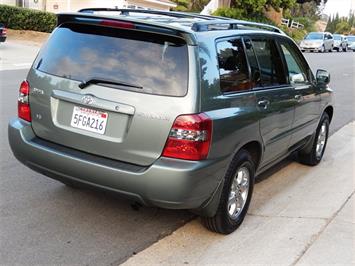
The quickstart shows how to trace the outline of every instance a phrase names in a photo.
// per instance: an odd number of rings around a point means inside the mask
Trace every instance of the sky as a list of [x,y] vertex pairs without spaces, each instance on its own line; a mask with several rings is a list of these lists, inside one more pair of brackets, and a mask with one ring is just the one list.
[[324,13],[330,15],[334,14],[338,12],[340,16],[346,16],[350,13],[349,12],[351,8],[354,12],[355,10],[355,0],[328,0],[324,10]]

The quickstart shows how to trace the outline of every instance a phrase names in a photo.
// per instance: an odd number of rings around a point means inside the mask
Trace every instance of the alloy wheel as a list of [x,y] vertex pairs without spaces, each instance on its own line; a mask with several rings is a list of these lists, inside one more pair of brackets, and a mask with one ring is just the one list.
[[227,208],[229,216],[233,219],[235,219],[239,216],[243,209],[246,203],[248,197],[250,180],[250,173],[247,167],[240,167],[237,172],[234,178],[233,179],[228,200],[228,204]]

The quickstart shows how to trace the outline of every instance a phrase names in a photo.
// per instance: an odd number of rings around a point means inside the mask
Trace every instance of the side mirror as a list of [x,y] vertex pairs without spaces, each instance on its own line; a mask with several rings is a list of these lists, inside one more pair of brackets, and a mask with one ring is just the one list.
[[328,85],[330,82],[330,76],[329,72],[325,70],[319,69],[318,71],[317,69],[316,78],[317,84],[322,85]]

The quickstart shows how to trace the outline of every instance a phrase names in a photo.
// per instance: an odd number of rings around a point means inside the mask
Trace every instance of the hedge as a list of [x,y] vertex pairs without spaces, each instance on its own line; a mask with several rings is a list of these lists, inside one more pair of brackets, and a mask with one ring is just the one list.
[[56,15],[52,13],[30,9],[26,8],[16,7],[5,5],[0,5],[0,23],[4,23],[7,28],[19,30],[30,30],[44,32],[51,32],[55,28],[56,22]]

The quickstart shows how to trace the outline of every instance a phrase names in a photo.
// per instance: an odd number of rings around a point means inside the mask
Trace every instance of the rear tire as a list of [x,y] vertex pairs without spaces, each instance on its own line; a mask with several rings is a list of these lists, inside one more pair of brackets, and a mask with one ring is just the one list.
[[312,166],[319,164],[323,157],[326,147],[328,139],[329,133],[329,127],[330,121],[329,117],[327,113],[324,113],[317,128],[314,138],[314,140],[307,146],[302,150],[299,153],[299,159],[301,163]]
[[229,234],[236,230],[242,223],[247,213],[251,199],[253,190],[254,182],[255,168],[254,163],[249,153],[245,150],[241,150],[236,154],[229,167],[224,178],[224,183],[218,208],[214,217],[202,217],[202,224],[208,229],[214,232],[222,234]]

